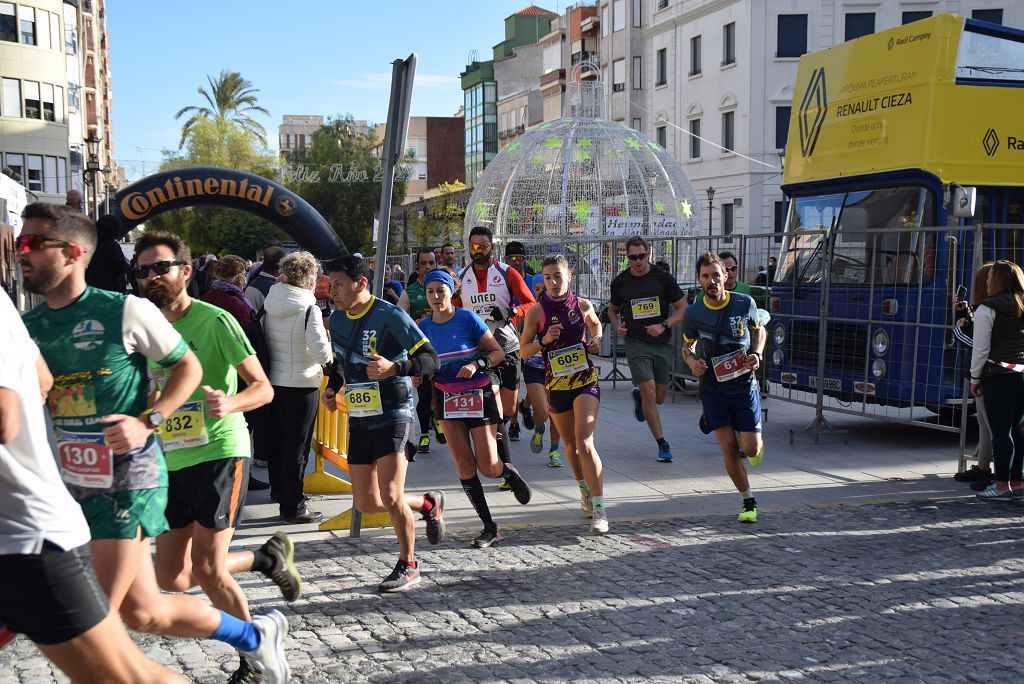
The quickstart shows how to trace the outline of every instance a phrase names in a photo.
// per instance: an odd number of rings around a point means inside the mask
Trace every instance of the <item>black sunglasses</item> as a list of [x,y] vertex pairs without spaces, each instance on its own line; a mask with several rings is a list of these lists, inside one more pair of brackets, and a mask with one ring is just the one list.
[[648,255],[645,251],[645,253],[627,255],[629,260],[634,261],[640,261],[646,258]]
[[186,265],[185,261],[176,260],[174,261],[162,261],[151,264],[137,266],[132,270],[137,279],[144,279],[149,278],[150,271],[154,272],[156,276],[162,276],[167,274],[172,267]]

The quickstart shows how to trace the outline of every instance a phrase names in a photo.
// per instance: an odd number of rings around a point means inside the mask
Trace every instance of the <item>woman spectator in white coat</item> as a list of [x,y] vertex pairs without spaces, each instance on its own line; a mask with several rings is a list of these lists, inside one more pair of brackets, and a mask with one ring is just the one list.
[[317,305],[314,292],[317,276],[317,261],[310,253],[300,251],[288,255],[281,261],[279,282],[271,287],[264,303],[266,336],[271,360],[268,375],[276,393],[266,420],[274,424],[267,426],[266,434],[271,435],[275,443],[267,451],[272,500],[277,500],[282,520],[292,523],[311,523],[322,519],[322,513],[309,509],[302,492],[303,481],[317,409],[324,365],[331,359],[331,346]]

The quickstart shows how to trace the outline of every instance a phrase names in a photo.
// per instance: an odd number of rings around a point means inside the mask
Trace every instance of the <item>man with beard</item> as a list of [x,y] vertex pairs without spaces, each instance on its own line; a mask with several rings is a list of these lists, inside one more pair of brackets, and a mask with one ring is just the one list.
[[[509,421],[516,415],[520,375],[519,340],[517,326],[518,317],[523,316],[536,303],[532,291],[517,270],[497,261],[492,233],[487,227],[477,226],[471,229],[469,242],[472,263],[459,272],[455,283],[461,283],[461,294],[455,301],[456,305],[471,309],[483,320],[506,353],[506,358],[501,364],[490,369],[493,384],[500,386],[500,405],[503,420],[499,430],[499,457],[506,464],[511,462],[507,433]],[[508,489],[503,483],[501,489]]]
[[[213,638],[233,646],[269,682],[287,681],[289,671],[282,644],[288,621],[277,611],[245,621],[208,605],[195,596],[162,594],[157,583],[150,550],[150,539],[166,532],[167,474],[162,450],[154,433],[195,391],[203,371],[193,351],[155,306],[144,299],[87,287],[84,273],[96,241],[95,225],[85,217],[47,203],[33,203],[24,208],[24,228],[17,241],[18,258],[27,290],[42,295],[46,301],[25,315],[24,322],[55,378],[48,399],[55,428],[62,477],[83,510],[90,529],[93,565],[112,608],[119,611],[130,629],[167,636]],[[161,394],[148,401],[147,358],[169,372]],[[166,274],[184,264],[175,260],[147,266],[146,273]]]
[[[738,517],[739,522],[752,523],[757,521],[756,502],[750,490],[744,458],[754,467],[760,464],[764,455],[762,438],[760,395],[754,372],[760,367],[766,337],[759,320],[758,309],[750,296],[727,290],[725,285],[726,271],[722,258],[713,252],[706,252],[697,261],[698,278],[704,294],[685,311],[683,357],[694,376],[700,379],[700,394],[703,407],[702,432],[714,431],[723,454],[726,471],[743,498],[743,508]],[[698,339],[701,343],[700,356],[693,353]]]
[[[250,455],[249,433],[242,413],[268,404],[275,394],[253,349],[236,319],[227,311],[186,294],[192,260],[188,246],[179,238],[169,233],[147,232],[135,243],[138,260],[137,275],[143,295],[157,306],[203,364],[203,376],[199,387],[177,411],[166,418],[161,434],[169,475],[167,520],[171,530],[157,538],[156,571],[159,586],[166,591],[186,591],[199,585],[215,606],[243,620],[250,620],[247,599],[231,572],[256,570],[276,583],[287,600],[294,601],[301,594],[301,582],[293,564],[293,543],[280,531],[254,552],[229,553],[229,546],[242,508],[249,479]],[[167,374],[151,361],[149,368],[158,392],[163,389]],[[246,382],[244,390],[238,391],[239,377]]]
[[439,265],[455,270],[457,269],[456,260],[456,249],[454,245],[450,243],[445,243],[441,249],[441,260]]

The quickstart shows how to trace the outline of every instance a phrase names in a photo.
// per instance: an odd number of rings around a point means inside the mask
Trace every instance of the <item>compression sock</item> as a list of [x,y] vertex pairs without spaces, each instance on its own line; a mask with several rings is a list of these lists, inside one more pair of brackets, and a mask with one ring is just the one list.
[[592,496],[591,498],[592,504],[595,510],[600,509],[604,509],[603,495],[599,496]]
[[585,493],[589,493],[589,487],[584,479],[576,480],[576,482],[580,490]]
[[220,610],[221,623],[210,638],[227,644],[240,651],[247,652],[253,651],[260,645],[260,634],[251,623],[241,620]]
[[463,488],[478,516],[484,524],[485,528],[492,529],[496,528],[490,513],[481,482],[478,476],[474,475],[471,479],[461,479]]
[[509,440],[507,435],[508,425],[508,420],[504,418],[499,425],[497,447],[499,459],[504,464],[511,463],[510,448]]

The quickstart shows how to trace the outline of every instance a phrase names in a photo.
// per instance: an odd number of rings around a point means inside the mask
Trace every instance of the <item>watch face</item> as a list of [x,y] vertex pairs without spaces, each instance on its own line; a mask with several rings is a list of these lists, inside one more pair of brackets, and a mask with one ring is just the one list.
[[147,415],[147,419],[150,426],[154,428],[159,427],[165,420],[164,416],[161,411],[154,410]]

